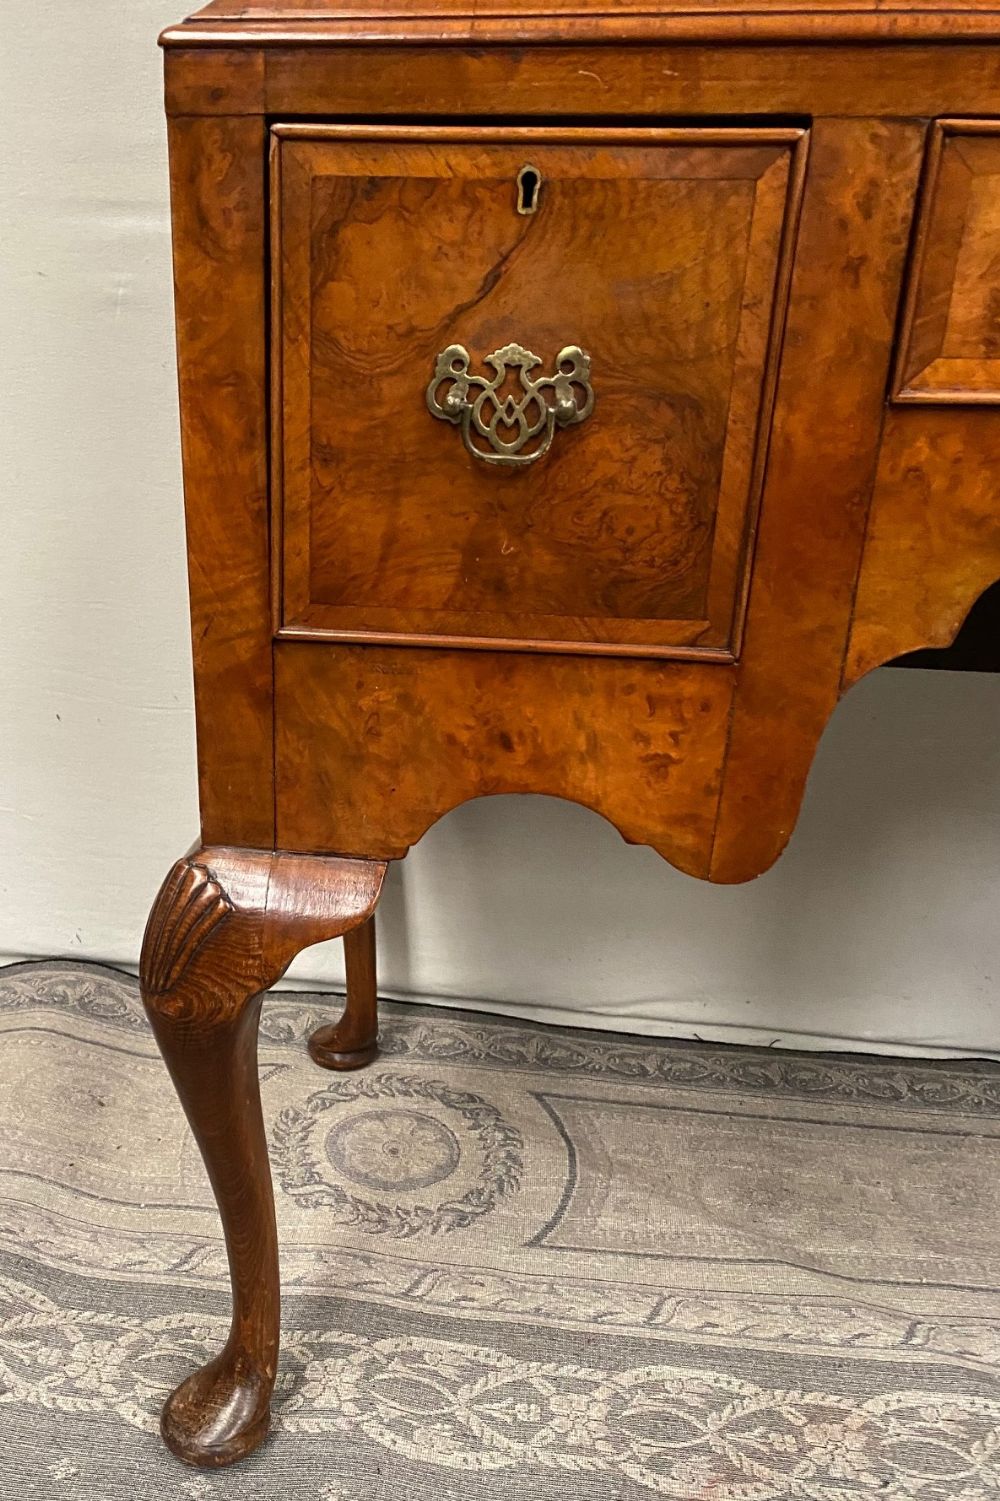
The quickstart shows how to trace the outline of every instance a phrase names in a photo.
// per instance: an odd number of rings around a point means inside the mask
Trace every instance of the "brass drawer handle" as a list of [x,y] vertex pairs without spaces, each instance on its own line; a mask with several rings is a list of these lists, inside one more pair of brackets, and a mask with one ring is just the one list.
[[[556,430],[583,422],[592,412],[595,399],[590,383],[590,356],[577,345],[566,346],[558,353],[553,376],[535,377],[533,373],[543,363],[539,357],[514,342],[486,356],[484,361],[495,373],[492,378],[470,374],[471,357],[462,344],[450,345],[436,357],[434,375],[425,394],[431,415],[461,427],[464,444],[470,454],[488,464],[517,467],[529,465],[547,453]],[[499,393],[510,371],[517,371],[522,393],[502,397]],[[501,436],[501,427],[513,436]]]

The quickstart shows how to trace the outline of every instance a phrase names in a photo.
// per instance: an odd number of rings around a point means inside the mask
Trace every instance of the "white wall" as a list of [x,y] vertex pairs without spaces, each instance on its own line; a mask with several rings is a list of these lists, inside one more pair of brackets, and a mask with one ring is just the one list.
[[[73,0],[39,0],[5,13],[0,85],[5,141],[0,157],[0,482],[3,486],[0,664],[0,956],[72,954],[134,966],[146,908],[165,869],[196,832],[192,718],[175,403],[158,28],[179,16],[168,0],[105,0],[81,27]],[[608,825],[584,810],[540,799],[484,801],[459,810],[440,823],[389,882],[380,935],[383,985],[389,992],[492,999],[532,1014],[642,1030],[735,1037],[1000,1051],[1000,678],[881,671],[860,685],[841,707],[821,747],[797,836],[776,870],[748,888],[712,889],[676,874],[648,851],[627,848]],[[339,945],[305,955],[293,970],[297,979],[340,979]]]

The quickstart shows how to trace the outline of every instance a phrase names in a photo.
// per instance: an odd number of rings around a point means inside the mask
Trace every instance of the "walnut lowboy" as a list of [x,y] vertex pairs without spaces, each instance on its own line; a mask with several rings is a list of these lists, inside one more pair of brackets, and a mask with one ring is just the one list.
[[312,1056],[327,1067],[358,1067],[376,1054],[373,916],[385,869],[452,806],[486,793],[543,792],[582,802],[686,872],[718,883],[750,880],[775,861],[793,829],[814,748],[841,694],[867,670],[911,648],[949,643],[979,593],[1000,574],[1000,15],[994,6],[843,4],[661,7],[646,0],[540,0],[519,17],[506,0],[341,0],[219,0],[165,36],[182,423],[203,843],[172,870],[152,911],[141,964],[145,1004],[209,1170],[229,1245],[235,1312],[226,1347],[167,1401],[164,1439],[189,1463],[226,1465],[264,1439],[278,1351],[278,1276],[273,1204],[255,1068],[259,999],[301,947],[345,935],[349,994],[344,1017],[312,1038]]

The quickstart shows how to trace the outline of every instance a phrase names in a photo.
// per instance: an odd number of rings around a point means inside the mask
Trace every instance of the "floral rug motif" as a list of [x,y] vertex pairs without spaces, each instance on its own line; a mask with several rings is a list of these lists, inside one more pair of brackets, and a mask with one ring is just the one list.
[[228,1473],[189,1472],[165,1453],[157,1436],[158,1408],[170,1386],[219,1347],[229,1323],[225,1251],[204,1171],[145,1023],[134,978],[98,966],[49,961],[0,969],[0,1467],[6,1495],[55,1501],[228,1497],[323,1501],[656,1501],[1000,1501],[1000,1070],[995,1065],[811,1055],[590,1034],[417,1006],[383,1005],[383,1054],[368,1070],[347,1077],[318,1071],[304,1049],[310,1031],[336,1013],[337,998],[280,992],[265,1003],[260,1058],[282,1246],[284,1344],[271,1437],[259,1455]]

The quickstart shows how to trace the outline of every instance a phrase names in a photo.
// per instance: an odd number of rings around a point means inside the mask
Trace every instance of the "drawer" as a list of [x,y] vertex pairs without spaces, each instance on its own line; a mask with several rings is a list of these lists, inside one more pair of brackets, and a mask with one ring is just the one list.
[[272,145],[274,514],[277,632],[296,638],[731,659],[739,642],[803,166],[806,135],[797,128],[597,130],[347,127],[275,126]]
[[931,126],[895,375],[894,395],[897,401],[942,404],[1000,404],[1000,120],[942,119]]

